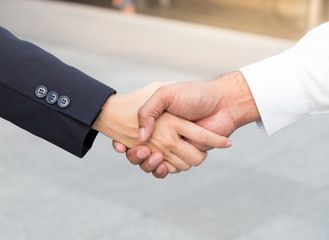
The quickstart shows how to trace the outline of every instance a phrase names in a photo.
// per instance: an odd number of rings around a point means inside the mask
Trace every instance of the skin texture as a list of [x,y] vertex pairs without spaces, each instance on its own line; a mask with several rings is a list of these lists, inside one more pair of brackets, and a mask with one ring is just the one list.
[[[137,156],[142,157],[147,156],[149,150],[155,154],[152,159],[143,165],[144,168],[151,167],[158,165],[159,160],[165,159],[163,168],[171,172],[186,171],[192,166],[198,166],[206,157],[206,152],[199,150],[191,144],[183,140],[183,138],[188,138],[200,144],[219,148],[227,146],[230,142],[227,138],[216,134],[199,126],[194,123],[168,113],[161,114],[155,121],[152,136],[144,141],[140,141],[138,137],[138,126],[137,111],[142,105],[159,87],[163,86],[163,83],[153,83],[139,90],[123,96],[116,95],[112,95],[103,106],[102,111],[92,128],[113,139],[122,143],[125,147],[133,148],[142,144],[148,147],[147,153],[142,151]],[[121,146],[122,150],[126,148]]]
[[[205,82],[189,82],[172,84],[161,87],[154,93],[152,97],[145,102],[138,112],[139,128],[139,139],[143,141],[151,136],[153,132],[155,120],[165,111],[170,113],[195,122],[197,124],[215,133],[228,137],[238,128],[252,122],[260,119],[256,104],[248,86],[243,76],[240,72],[232,72],[213,81]],[[147,172],[153,172],[153,175],[158,178],[164,178],[175,166],[167,169],[168,163],[160,161],[161,157],[158,152],[156,157],[158,165],[145,163],[153,159],[155,153],[146,147],[141,146],[127,150],[123,144],[115,142],[114,146],[117,151],[122,153],[127,151],[127,158],[132,162],[139,163],[142,169]],[[196,146],[199,150],[206,151],[213,147],[196,143],[187,138],[186,141]]]

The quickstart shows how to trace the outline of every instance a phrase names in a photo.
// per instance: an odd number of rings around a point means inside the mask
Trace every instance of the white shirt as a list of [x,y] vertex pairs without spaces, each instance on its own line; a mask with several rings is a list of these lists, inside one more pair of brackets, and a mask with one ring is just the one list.
[[312,30],[308,33],[293,47],[280,54],[245,67],[240,70],[244,76],[250,88],[261,116],[261,121],[258,122],[259,126],[263,128],[269,136],[307,116],[314,114],[329,112],[329,22]]

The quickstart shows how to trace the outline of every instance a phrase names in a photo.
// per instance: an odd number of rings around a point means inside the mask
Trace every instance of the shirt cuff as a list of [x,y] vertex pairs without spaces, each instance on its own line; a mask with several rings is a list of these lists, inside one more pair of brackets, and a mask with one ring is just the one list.
[[309,115],[310,112],[308,102],[294,66],[294,48],[291,48],[283,53],[242,68],[240,70],[246,79],[255,101],[262,120],[257,122],[258,126],[265,131],[268,136],[270,136],[279,131],[291,125]]

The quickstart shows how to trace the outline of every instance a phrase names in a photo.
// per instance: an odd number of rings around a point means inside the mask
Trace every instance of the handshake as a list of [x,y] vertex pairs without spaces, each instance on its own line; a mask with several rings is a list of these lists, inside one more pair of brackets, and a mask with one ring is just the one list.
[[93,125],[94,129],[113,139],[113,146],[117,152],[122,153],[126,152],[126,156],[132,164],[139,165],[146,172],[152,172],[155,177],[160,178],[166,177],[168,173],[177,173],[181,171],[186,171],[193,166],[198,166],[204,161],[207,155],[207,151],[213,148],[230,148],[232,144],[228,138],[237,128],[260,119],[259,113],[249,88],[241,72],[237,71],[223,76],[215,80],[207,82],[161,83],[156,82],[136,91],[123,96],[113,94],[104,105],[100,114]]

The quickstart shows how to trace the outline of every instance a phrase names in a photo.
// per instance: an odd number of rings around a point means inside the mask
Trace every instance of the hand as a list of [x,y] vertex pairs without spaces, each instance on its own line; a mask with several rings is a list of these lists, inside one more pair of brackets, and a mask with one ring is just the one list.
[[[152,133],[155,119],[165,110],[171,113],[187,119],[196,121],[197,124],[210,130],[216,133],[227,137],[239,127],[256,120],[260,118],[258,111],[248,86],[243,76],[240,72],[235,72],[224,76],[214,81],[206,82],[192,82],[172,84],[161,87],[155,93],[142,107],[139,111],[140,138],[143,140],[148,138]],[[166,176],[166,172],[163,165],[159,165],[160,169],[159,174],[155,171],[157,168],[153,166],[152,168],[142,160],[148,160],[150,154],[138,157],[137,152],[151,153],[146,147],[140,146],[137,148],[131,149],[127,152],[127,156],[130,161],[143,163],[140,166],[146,171],[153,171],[156,176],[161,178]],[[119,143],[114,143],[115,148],[118,152],[122,152],[127,149]],[[192,143],[202,150],[209,150],[210,146],[201,146],[196,143]]]
[[103,107],[102,111],[95,123],[93,128],[101,132],[109,137],[122,143],[126,146],[132,148],[142,143],[148,146],[152,152],[161,152],[166,162],[167,169],[172,173],[182,170],[186,170],[193,166],[200,164],[206,158],[206,153],[200,151],[182,139],[182,136],[202,144],[206,144],[215,147],[224,147],[230,143],[228,139],[206,130],[191,122],[172,115],[168,113],[162,115],[157,119],[152,137],[144,142],[138,141],[138,129],[137,112],[140,107],[151,95],[158,87],[164,85],[159,83],[154,83],[144,88],[124,96],[114,95],[110,97]]

